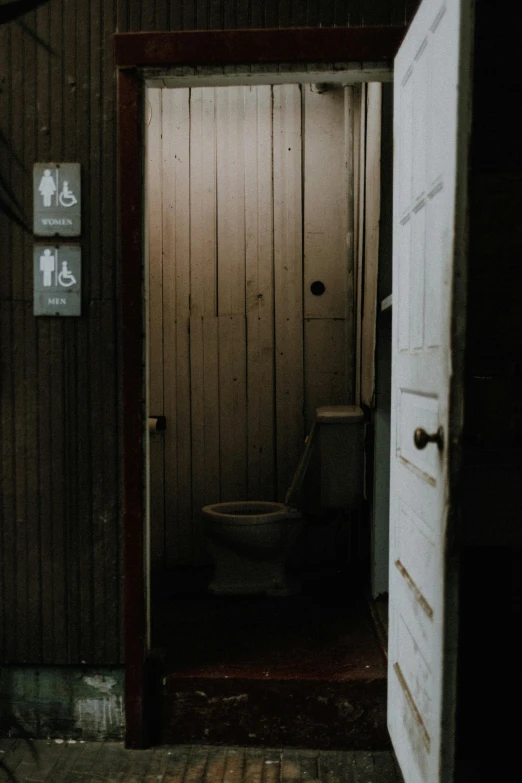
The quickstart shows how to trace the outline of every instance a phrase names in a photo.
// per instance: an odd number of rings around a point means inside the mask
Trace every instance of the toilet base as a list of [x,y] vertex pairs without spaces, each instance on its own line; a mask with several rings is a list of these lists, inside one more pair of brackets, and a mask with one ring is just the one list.
[[300,590],[300,585],[298,581],[286,572],[286,553],[275,552],[265,553],[265,557],[257,557],[245,551],[237,552],[221,545],[219,541],[207,541],[209,551],[213,558],[215,565],[214,574],[208,588],[211,593],[218,595],[262,595],[274,597],[282,597],[298,594]]
[[250,581],[247,583],[243,582],[242,584],[219,581],[214,578],[208,587],[209,592],[215,595],[263,595],[269,597],[284,597],[298,595],[301,591],[301,585],[297,579],[286,576],[281,580],[268,582],[265,580],[255,583]]

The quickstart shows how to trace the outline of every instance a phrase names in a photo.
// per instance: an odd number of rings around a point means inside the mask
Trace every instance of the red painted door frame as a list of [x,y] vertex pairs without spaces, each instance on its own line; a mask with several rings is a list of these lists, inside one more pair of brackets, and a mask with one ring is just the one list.
[[391,64],[405,33],[406,27],[306,28],[263,30],[199,31],[115,34],[115,64],[118,70],[119,255],[121,303],[120,318],[122,362],[123,478],[123,533],[125,690],[126,746],[137,748],[145,747],[149,743],[147,711],[147,652],[144,543],[145,503],[145,400],[144,337],[145,333],[143,275],[144,252],[143,241],[143,209],[142,68],[162,68],[179,65],[219,65],[294,62],[377,62]]

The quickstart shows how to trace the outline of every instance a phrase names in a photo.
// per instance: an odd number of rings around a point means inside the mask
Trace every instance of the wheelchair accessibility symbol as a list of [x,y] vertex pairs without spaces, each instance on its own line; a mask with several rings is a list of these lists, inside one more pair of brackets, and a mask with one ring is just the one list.
[[66,288],[76,284],[76,279],[72,273],[68,268],[68,264],[67,261],[62,261],[62,268],[58,276],[58,282],[61,286]]
[[62,189],[59,195],[59,201],[62,206],[67,208],[73,206],[77,203],[77,199],[73,193],[69,188],[67,181],[64,181],[63,184]]

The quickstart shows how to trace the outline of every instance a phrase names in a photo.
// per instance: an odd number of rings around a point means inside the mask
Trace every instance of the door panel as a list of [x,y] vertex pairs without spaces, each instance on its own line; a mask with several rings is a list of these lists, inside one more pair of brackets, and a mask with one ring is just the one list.
[[[457,0],[423,0],[395,61],[394,114],[395,161],[393,265],[392,404],[390,503],[390,607],[388,720],[390,733],[406,783],[434,783],[451,780],[455,699],[456,615],[456,561],[451,548],[455,498],[454,489],[461,429],[458,413],[462,390],[461,360],[464,336],[453,328],[455,300],[461,301],[464,276],[465,196],[468,112],[469,69],[469,37],[470,3]],[[423,444],[414,440],[414,432],[420,427],[431,437],[441,430],[443,438]]]

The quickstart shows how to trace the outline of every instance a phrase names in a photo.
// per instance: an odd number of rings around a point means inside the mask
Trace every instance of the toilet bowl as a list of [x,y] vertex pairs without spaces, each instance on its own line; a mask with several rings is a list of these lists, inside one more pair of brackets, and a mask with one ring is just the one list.
[[290,579],[285,570],[285,564],[288,552],[302,529],[302,519],[300,514],[281,503],[252,501],[207,504],[202,510],[205,521],[207,548],[215,563],[214,577],[209,587],[210,591],[219,594],[259,594],[284,596],[296,593],[299,589],[295,580]]
[[284,503],[255,501],[222,502],[204,506],[202,510],[205,526],[207,548],[214,561],[215,571],[209,590],[217,594],[230,595],[262,594],[272,596],[292,595],[300,591],[298,581],[287,574],[285,567],[287,556],[303,527],[305,508],[299,508],[301,497],[300,491],[314,451],[318,454],[321,502],[325,508],[352,510],[357,506],[363,495],[363,461],[364,451],[363,430],[364,414],[358,406],[339,405],[317,408],[315,422],[305,442],[305,447]]

